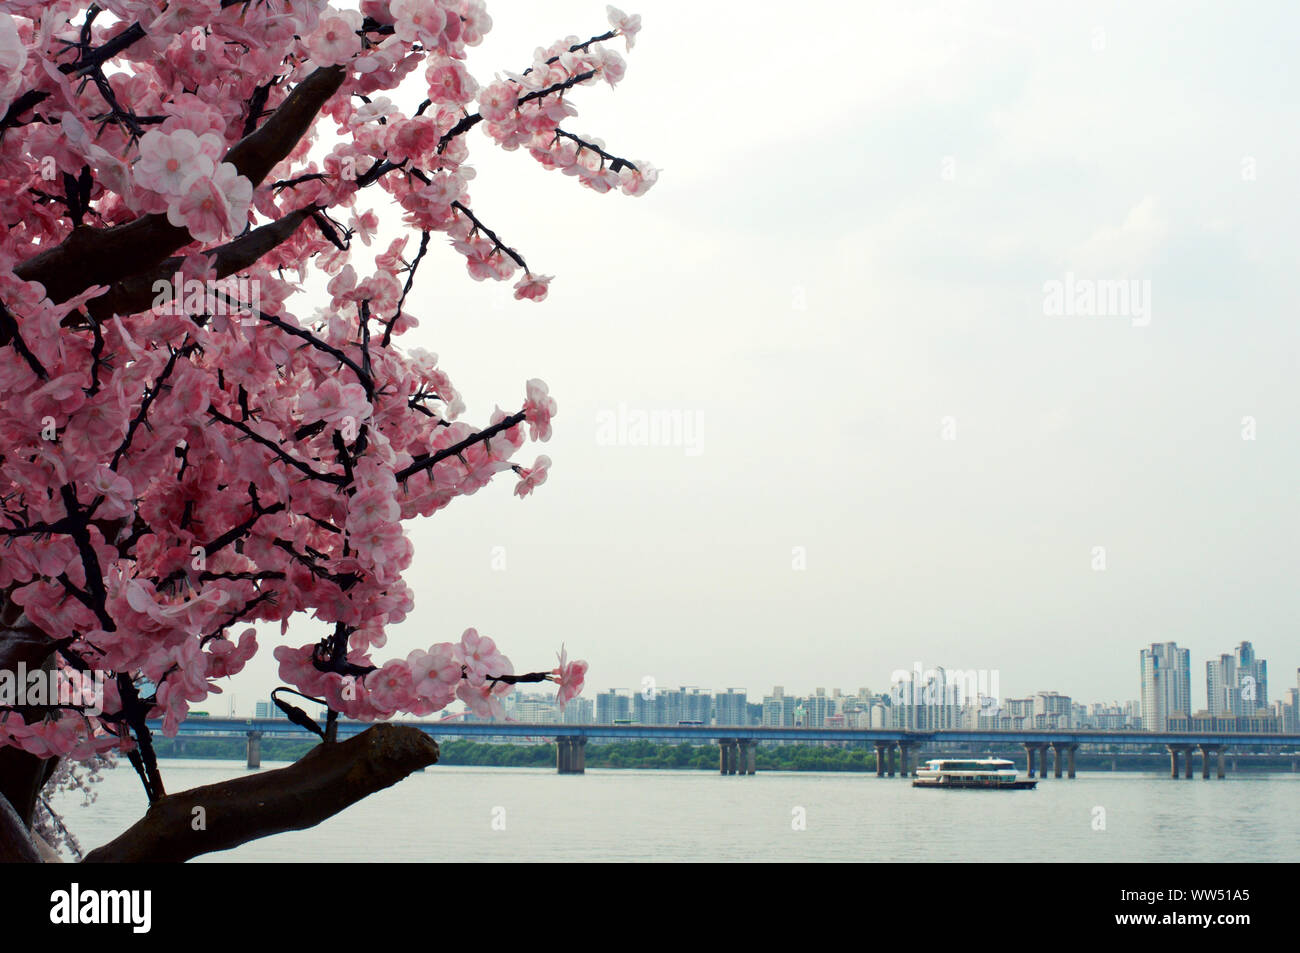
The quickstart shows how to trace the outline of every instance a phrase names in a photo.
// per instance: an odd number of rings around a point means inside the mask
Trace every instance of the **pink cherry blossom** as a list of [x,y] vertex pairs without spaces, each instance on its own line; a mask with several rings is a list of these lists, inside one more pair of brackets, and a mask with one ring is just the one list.
[[491,30],[492,20],[488,14],[483,0],[465,0],[465,5],[461,15],[460,28],[460,36],[466,46],[475,46],[479,44],[485,34]]
[[647,163],[638,162],[635,169],[629,168],[622,169],[619,174],[619,181],[624,194],[635,197],[645,194],[657,181],[659,170],[652,167]]
[[484,718],[499,719],[504,716],[503,696],[508,693],[511,687],[507,684],[485,682],[477,684],[462,680],[457,690],[457,697],[468,706],[474,714]]
[[518,470],[521,478],[515,488],[514,493],[521,498],[526,497],[531,491],[545,482],[551,465],[551,459],[545,455],[539,455],[532,468]]
[[630,51],[634,45],[636,34],[641,30],[641,16],[633,14],[629,16],[610,4],[607,8],[608,21],[612,27],[625,37],[626,47]]
[[463,633],[459,649],[459,658],[469,675],[480,678],[503,674],[511,674],[508,660],[500,654],[493,640],[479,635],[476,629],[470,628]]
[[455,696],[462,677],[462,665],[455,646],[449,643],[441,643],[433,646],[428,652],[415,651],[408,658],[416,695],[429,700],[435,711],[446,706]]
[[167,214],[169,222],[178,227],[185,227],[194,239],[204,242],[215,241],[224,234],[233,234],[241,230],[247,216],[252,194],[252,185],[231,163],[222,163],[213,174],[199,173],[191,176],[181,188],[181,194],[168,203]]
[[212,643],[209,649],[210,658],[208,664],[207,678],[229,677],[239,673],[256,652],[258,647],[255,628],[247,628],[241,635],[237,643],[225,638],[219,639]]
[[500,122],[509,119],[517,104],[518,95],[516,87],[512,83],[499,81],[491,84],[479,95],[480,112],[484,119],[490,122]]
[[203,150],[198,135],[186,128],[167,134],[155,129],[146,133],[140,141],[140,157],[132,170],[135,183],[139,186],[166,196],[181,197],[191,181],[195,177],[211,176],[215,168],[213,161]]
[[358,12],[351,10],[329,10],[320,20],[316,28],[307,39],[307,48],[313,62],[319,66],[337,65],[346,62],[361,50],[361,39],[357,32],[362,27],[362,17]]
[[377,214],[372,210],[367,210],[359,215],[354,213],[349,220],[348,224],[365,245],[369,245],[375,234],[379,223]]
[[568,662],[567,653],[563,646],[559,655],[559,665],[552,671],[552,679],[558,686],[556,701],[557,706],[562,712],[568,702],[581,693],[585,680],[585,676],[588,670],[588,662],[581,660]]
[[547,385],[539,379],[530,379],[527,383],[527,398],[523,407],[530,430],[532,439],[544,442],[549,440],[551,433],[551,418],[558,412],[555,400],[549,396]]
[[23,81],[23,68],[28,60],[26,50],[19,36],[13,19],[8,13],[0,12],[0,115],[4,115],[18,92]]
[[364,387],[355,383],[341,383],[337,378],[331,378],[304,393],[299,400],[299,410],[306,422],[324,421],[331,424],[341,424],[349,417],[356,423],[368,416],[371,408]]
[[525,274],[516,284],[514,297],[519,300],[527,299],[540,302],[546,298],[549,288],[549,284],[554,276]]
[[395,18],[395,31],[398,38],[411,43],[418,42],[428,49],[434,49],[439,43],[441,34],[446,26],[448,17],[437,0],[393,0],[389,8],[391,16]]
[[436,103],[462,105],[471,102],[478,93],[478,84],[461,62],[453,59],[439,58],[431,62],[426,71],[426,77],[430,98]]
[[365,682],[370,701],[377,709],[386,714],[392,714],[409,706],[413,698],[414,688],[411,669],[404,660],[393,660],[367,676]]
[[196,28],[201,28],[212,22],[220,10],[219,0],[174,0],[168,3],[164,12],[147,24],[149,34],[161,37],[179,33],[189,32]]
[[97,467],[94,475],[89,484],[92,491],[103,498],[103,503],[98,512],[102,517],[111,519],[131,514],[134,510],[133,501],[135,497],[132,485],[127,478],[116,473],[106,465],[102,464]]

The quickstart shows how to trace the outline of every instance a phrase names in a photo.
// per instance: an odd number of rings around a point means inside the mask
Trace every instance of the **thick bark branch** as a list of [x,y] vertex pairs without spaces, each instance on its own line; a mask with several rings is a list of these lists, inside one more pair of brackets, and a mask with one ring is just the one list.
[[[287,213],[281,218],[251,230],[231,241],[208,252],[218,279],[223,279],[243,271],[290,237],[304,220],[310,216],[314,207],[308,207]],[[171,282],[184,261],[178,256],[166,259],[154,270],[133,275],[116,284],[105,294],[87,303],[87,310],[96,320],[105,321],[116,315],[137,314],[152,307],[157,296],[154,286],[157,281]],[[74,313],[64,320],[66,324],[77,319]]]
[[[74,229],[62,243],[22,263],[14,272],[23,280],[41,282],[51,300],[62,303],[93,285],[112,285],[125,277],[152,270],[170,255],[192,241],[188,230],[171,225],[164,213],[143,216],[127,223],[105,229],[82,227]],[[232,147],[223,159],[258,186],[277,163],[287,156],[311,125],[323,104],[340,88],[347,74],[343,66],[320,67],[299,83],[262,126]]]
[[0,794],[0,863],[10,863],[19,862],[32,863],[41,862],[42,858],[26,825],[5,797]]
[[[435,763],[440,755],[436,742],[416,727],[379,724],[346,741],[319,745],[292,766],[172,794],[154,803],[142,819],[112,842],[88,853],[85,862],[182,862],[205,853],[232,848],[249,841],[281,832],[310,828],[375,792],[395,784],[414,771]],[[204,821],[202,830],[193,829],[201,815]]]
[[[13,746],[0,747],[0,798],[17,816],[23,825],[30,825],[39,793],[48,776],[48,769],[55,759],[43,759]],[[54,642],[33,630],[24,615],[19,614],[12,623],[7,620],[17,606],[0,596],[6,610],[6,622],[0,630],[0,670],[15,672],[20,662],[30,671],[53,667]]]

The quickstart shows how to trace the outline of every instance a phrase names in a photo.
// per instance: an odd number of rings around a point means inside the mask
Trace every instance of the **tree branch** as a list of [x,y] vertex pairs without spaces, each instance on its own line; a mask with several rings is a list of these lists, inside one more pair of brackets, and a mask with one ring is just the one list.
[[[1,596],[5,619],[0,630],[0,670],[15,672],[21,663],[29,671],[54,669],[52,654],[56,647],[54,642],[35,630],[18,607]],[[0,801],[15,811],[23,825],[30,824],[39,792],[46,778],[47,761],[16,747],[0,747]],[[0,858],[4,855],[5,834],[0,831]],[[9,620],[17,612],[16,619]]]
[[[218,280],[227,278],[249,267],[292,236],[302,222],[312,214],[315,206],[308,206],[288,213],[276,220],[250,230],[237,238],[206,253],[211,260]],[[154,286],[157,281],[171,282],[184,260],[178,256],[164,260],[156,269],[130,276],[117,283],[105,294],[87,303],[87,311],[95,318],[102,321],[117,315],[132,315],[151,308],[156,297]]]
[[0,793],[0,863],[39,863],[42,859],[27,825],[23,821],[4,795]]
[[284,463],[300,471],[307,477],[336,485],[343,486],[348,482],[345,476],[341,474],[323,473],[315,470],[309,464],[294,457],[273,441],[252,430],[246,423],[232,419],[214,408],[209,407],[208,412],[213,418],[238,430],[248,438],[272,451]]
[[489,439],[497,434],[525,421],[526,417],[525,412],[521,411],[467,437],[458,443],[431,454],[426,454],[416,458],[408,465],[395,473],[397,481],[401,483],[418,473],[431,468],[441,461],[460,454],[475,444]]
[[[440,750],[432,738],[413,726],[379,724],[344,742],[320,744],[291,766],[188,790],[158,799],[142,819],[117,838],[86,855],[85,862],[182,862],[205,853],[232,848],[249,841],[285,831],[308,829],[375,792],[395,784],[413,772],[437,762]],[[204,819],[203,830],[193,829],[200,810]]]

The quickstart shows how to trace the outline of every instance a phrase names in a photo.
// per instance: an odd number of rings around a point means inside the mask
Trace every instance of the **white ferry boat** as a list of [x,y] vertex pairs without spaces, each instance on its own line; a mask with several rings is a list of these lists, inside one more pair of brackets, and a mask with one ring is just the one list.
[[1020,789],[1033,789],[1037,782],[1033,780],[1018,780],[1015,762],[999,759],[932,759],[916,770],[913,787]]

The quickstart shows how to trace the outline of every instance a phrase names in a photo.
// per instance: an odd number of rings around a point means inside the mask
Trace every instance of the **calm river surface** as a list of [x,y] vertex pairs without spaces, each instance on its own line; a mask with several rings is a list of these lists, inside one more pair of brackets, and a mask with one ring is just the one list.
[[[1240,775],[1209,781],[1132,773],[1082,773],[1075,781],[1047,779],[1034,791],[1003,792],[914,790],[908,782],[866,774],[773,772],[729,777],[705,772],[589,769],[583,776],[559,776],[553,769],[435,766],[367,799],[313,829],[282,834],[198,859],[207,862],[376,861],[563,861],[1290,861],[1300,860],[1300,774]],[[88,850],[110,839],[143,815],[145,799],[137,777],[126,763],[105,774],[96,805],[83,809],[77,797],[64,797],[55,804]],[[169,791],[177,791],[249,773],[235,762],[171,759],[160,762]]]

